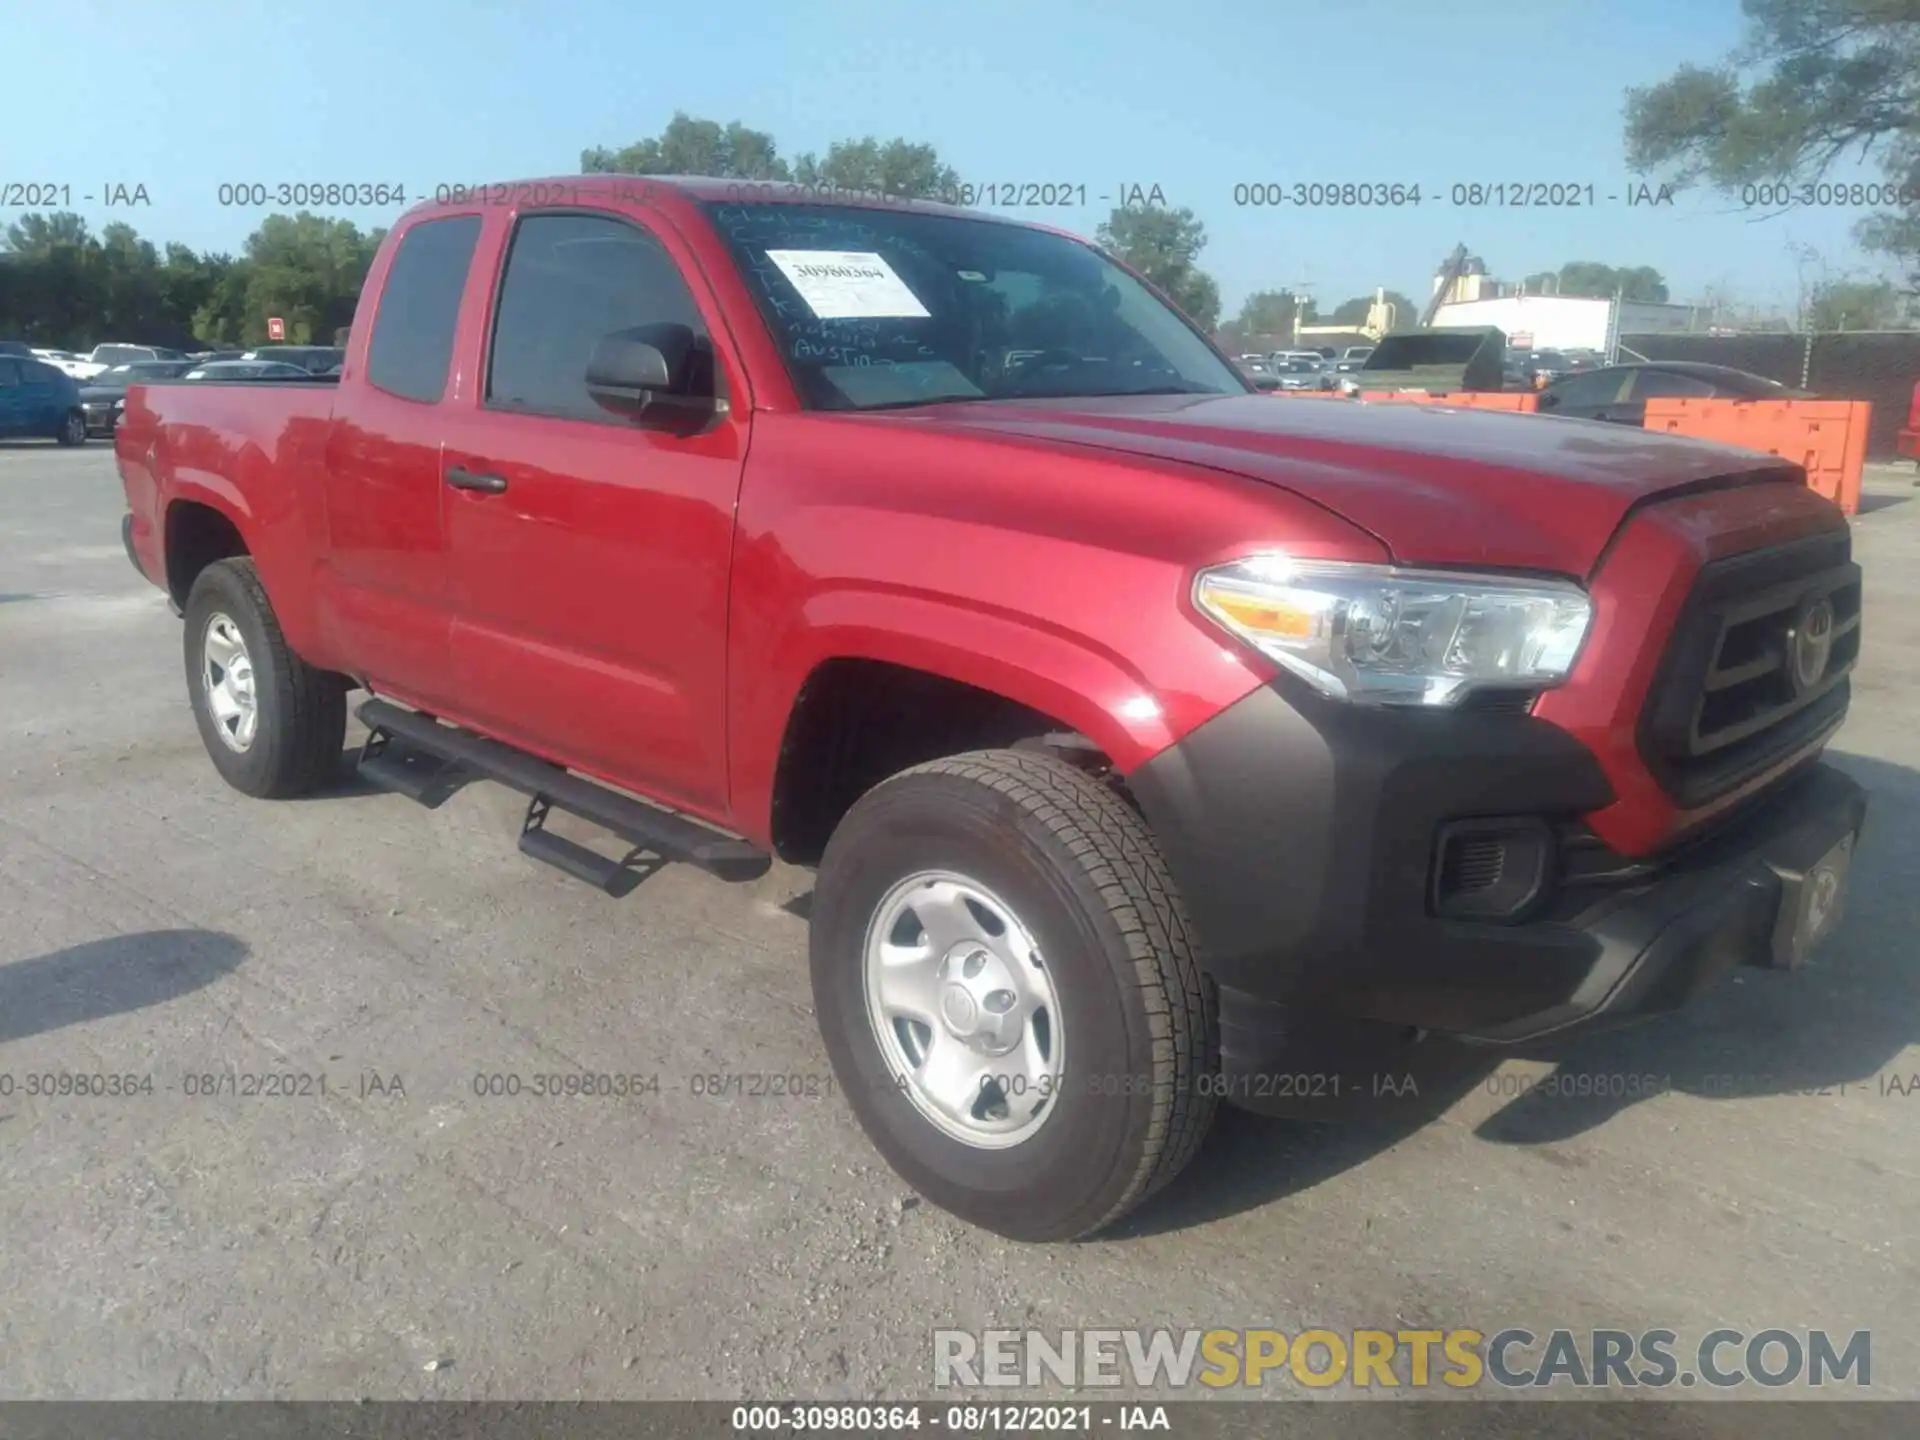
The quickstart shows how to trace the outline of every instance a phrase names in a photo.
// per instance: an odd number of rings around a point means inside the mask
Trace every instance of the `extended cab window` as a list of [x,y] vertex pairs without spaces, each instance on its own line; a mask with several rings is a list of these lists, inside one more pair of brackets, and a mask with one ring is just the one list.
[[[501,288],[490,355],[486,400],[490,406],[559,417],[608,422],[609,414],[588,395],[584,378],[598,342],[614,332],[658,324],[678,324],[692,330],[710,359],[710,345],[699,310],[675,263],[658,242],[634,225],[612,218],[575,214],[526,216],[515,227]],[[710,367],[697,387],[713,394]]]
[[1063,236],[1012,224],[901,208],[790,204],[710,204],[705,207],[761,311],[805,404],[822,409],[870,409],[964,400],[1145,394],[1245,394],[1251,387],[1179,314],[1099,251]]
[[420,222],[407,232],[389,269],[376,311],[368,358],[368,380],[375,387],[406,399],[430,403],[440,400],[445,390],[462,295],[482,225],[479,216],[459,216]]

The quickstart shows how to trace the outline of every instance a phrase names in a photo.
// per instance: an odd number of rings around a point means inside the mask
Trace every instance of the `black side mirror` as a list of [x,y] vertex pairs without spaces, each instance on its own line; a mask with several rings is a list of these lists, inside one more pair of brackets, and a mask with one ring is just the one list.
[[714,409],[711,352],[690,327],[673,323],[660,323],[609,333],[597,343],[586,367],[585,385],[590,397],[603,409],[644,422],[675,426]]

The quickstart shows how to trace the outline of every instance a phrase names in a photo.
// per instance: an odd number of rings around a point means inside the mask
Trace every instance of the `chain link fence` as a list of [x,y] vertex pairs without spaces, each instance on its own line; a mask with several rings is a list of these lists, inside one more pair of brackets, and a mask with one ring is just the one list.
[[1873,407],[1868,445],[1869,459],[1897,459],[1896,437],[1905,422],[1920,375],[1920,331],[1826,333],[1762,333],[1727,336],[1688,334],[1624,334],[1619,337],[1621,358],[1705,362],[1733,367],[1829,398],[1868,401]]

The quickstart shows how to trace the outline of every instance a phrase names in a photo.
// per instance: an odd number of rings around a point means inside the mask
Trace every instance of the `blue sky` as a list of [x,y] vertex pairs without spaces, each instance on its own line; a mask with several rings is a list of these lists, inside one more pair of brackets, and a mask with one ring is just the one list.
[[[13,5],[4,27],[9,52],[47,62],[9,69],[11,126],[0,146],[0,180],[71,185],[75,207],[96,226],[125,218],[150,239],[236,251],[265,212],[218,204],[222,182],[389,182],[416,196],[436,185],[573,173],[583,148],[655,135],[676,110],[771,131],[787,155],[867,133],[929,142],[970,181],[1084,184],[1091,195],[1153,183],[1208,224],[1203,264],[1219,280],[1229,316],[1249,291],[1308,283],[1323,307],[1382,283],[1424,298],[1435,263],[1462,241],[1504,279],[1578,259],[1656,266],[1681,300],[1720,285],[1751,301],[1790,299],[1798,282],[1789,244],[1814,247],[1834,274],[1869,267],[1847,236],[1854,211],[1808,211],[1758,222],[1729,201],[1684,195],[1671,208],[1628,207],[1620,138],[1623,93],[1688,61],[1714,62],[1741,35],[1737,0],[1183,0],[985,0],[923,5],[845,0],[745,0],[676,6],[602,0],[335,0],[319,5],[193,0],[66,0]],[[1275,210],[1234,205],[1235,185],[1263,181],[1419,183],[1429,200],[1418,209]],[[1432,198],[1471,181],[1593,184],[1597,210],[1469,210]],[[145,185],[151,205],[117,210],[81,200],[111,184]],[[1089,234],[1109,206],[1019,212]],[[399,213],[392,207],[340,212],[369,227]]]

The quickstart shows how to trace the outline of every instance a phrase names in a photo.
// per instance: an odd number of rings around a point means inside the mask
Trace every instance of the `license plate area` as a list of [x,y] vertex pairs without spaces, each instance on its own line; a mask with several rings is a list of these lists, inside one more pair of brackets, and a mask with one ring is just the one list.
[[1781,882],[1781,895],[1772,938],[1771,961],[1772,967],[1795,971],[1806,964],[1813,951],[1837,926],[1842,912],[1850,865],[1857,836],[1849,833],[1817,860],[1803,869],[1792,869],[1777,864],[1772,867]]

